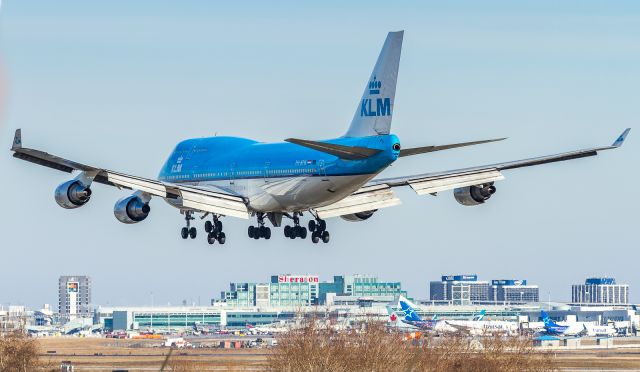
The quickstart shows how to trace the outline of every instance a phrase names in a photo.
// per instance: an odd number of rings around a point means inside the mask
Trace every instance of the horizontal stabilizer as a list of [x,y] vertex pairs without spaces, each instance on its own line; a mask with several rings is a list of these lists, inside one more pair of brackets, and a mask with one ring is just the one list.
[[315,141],[306,140],[291,138],[285,139],[285,141],[309,148],[332,155],[345,160],[362,160],[380,153],[382,150],[356,146],[347,146]]
[[461,143],[444,145],[436,146],[427,146],[414,148],[402,149],[399,156],[402,157],[432,152],[439,151],[456,148],[488,143],[500,141],[507,139],[505,138],[499,138],[497,139],[492,139]]

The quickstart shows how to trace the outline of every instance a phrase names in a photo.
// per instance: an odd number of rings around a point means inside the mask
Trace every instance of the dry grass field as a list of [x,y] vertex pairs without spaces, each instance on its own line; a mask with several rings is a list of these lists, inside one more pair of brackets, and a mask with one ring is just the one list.
[[[88,371],[109,371],[113,369],[127,369],[131,371],[159,371],[171,349],[164,347],[153,347],[162,343],[156,340],[124,340],[97,338],[46,338],[39,340],[43,363],[50,367],[57,367],[64,361],[71,361],[77,372]],[[169,362],[174,364],[184,362],[190,365],[197,366],[197,371],[232,370],[264,370],[266,366],[266,349],[242,349],[236,350],[213,348],[202,348],[192,349],[173,349]]]
[[[78,372],[89,371],[110,371],[116,369],[123,369],[131,371],[159,371],[169,352],[169,348],[151,347],[160,343],[158,341],[146,340],[121,340],[97,338],[47,338],[39,340],[42,359],[47,365],[46,370],[59,370],[59,366],[62,361],[71,361]],[[200,348],[195,349],[173,350],[170,360],[170,366],[165,371],[185,372],[196,371],[259,371],[268,370],[268,349],[241,349],[235,350],[212,348]],[[640,370],[640,349],[605,349],[601,350],[577,350],[552,352],[552,357],[558,369],[579,370]],[[55,351],[55,354],[50,354],[46,351]]]

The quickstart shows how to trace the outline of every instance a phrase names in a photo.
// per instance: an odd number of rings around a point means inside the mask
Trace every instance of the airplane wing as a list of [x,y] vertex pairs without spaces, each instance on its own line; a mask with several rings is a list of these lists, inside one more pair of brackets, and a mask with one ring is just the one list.
[[[373,180],[343,200],[327,206],[315,209],[318,215],[322,219],[375,210],[401,204],[400,200],[394,195],[393,188],[400,186],[409,186],[419,195],[431,194],[435,195],[439,192],[464,187],[489,184],[505,179],[501,171],[549,163],[575,159],[597,155],[598,151],[615,149],[621,146],[629,133],[630,127],[620,135],[612,145],[608,146],[586,149],[539,157],[475,167],[442,172],[428,173],[402,177],[378,179]],[[408,156],[420,153],[429,152],[427,148],[409,149]],[[459,144],[463,146],[468,145],[498,141],[503,139],[490,140]]]
[[418,195],[433,194],[442,191],[463,187],[490,183],[504,179],[502,171],[537,165],[576,159],[585,157],[594,156],[600,151],[615,149],[622,145],[630,130],[628,127],[616,140],[612,145],[567,152],[558,154],[488,165],[442,172],[428,173],[402,177],[379,179],[375,179],[366,186],[375,186],[386,185],[392,188],[399,186],[410,186]]
[[201,189],[195,186],[188,186],[154,180],[130,175],[102,168],[87,165],[59,157],[39,150],[22,147],[21,129],[16,129],[12,149],[14,157],[54,169],[69,173],[76,171],[84,172],[96,182],[114,187],[141,191],[153,196],[169,199],[182,199],[183,208],[204,212],[208,212],[222,215],[248,219],[249,215],[244,198],[222,192],[214,192]]

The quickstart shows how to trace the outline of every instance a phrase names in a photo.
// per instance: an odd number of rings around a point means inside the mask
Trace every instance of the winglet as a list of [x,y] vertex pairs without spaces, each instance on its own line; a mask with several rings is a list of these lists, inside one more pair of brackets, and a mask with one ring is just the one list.
[[20,129],[16,129],[12,146],[11,150],[14,151],[18,150],[18,149],[22,148],[22,142],[21,129],[19,128]]
[[631,128],[627,128],[615,141],[611,146],[612,147],[618,148],[619,147],[623,144]]

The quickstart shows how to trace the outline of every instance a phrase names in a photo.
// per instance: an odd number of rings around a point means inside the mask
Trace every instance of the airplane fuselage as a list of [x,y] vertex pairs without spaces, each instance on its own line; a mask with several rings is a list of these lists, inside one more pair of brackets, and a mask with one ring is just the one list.
[[[347,137],[323,141],[327,143],[376,149],[382,151],[363,160],[342,160],[336,156],[290,143],[262,143],[248,139],[233,137],[214,137],[191,139],[180,142],[173,151],[161,170],[158,179],[162,181],[196,186],[214,191],[225,191],[245,198],[250,209],[257,212],[289,212],[302,211],[335,203],[353,193],[396,160],[399,155],[399,148],[393,146],[400,143],[398,137],[392,134],[386,135],[353,138]],[[180,200],[166,199],[171,204],[180,208]]]

